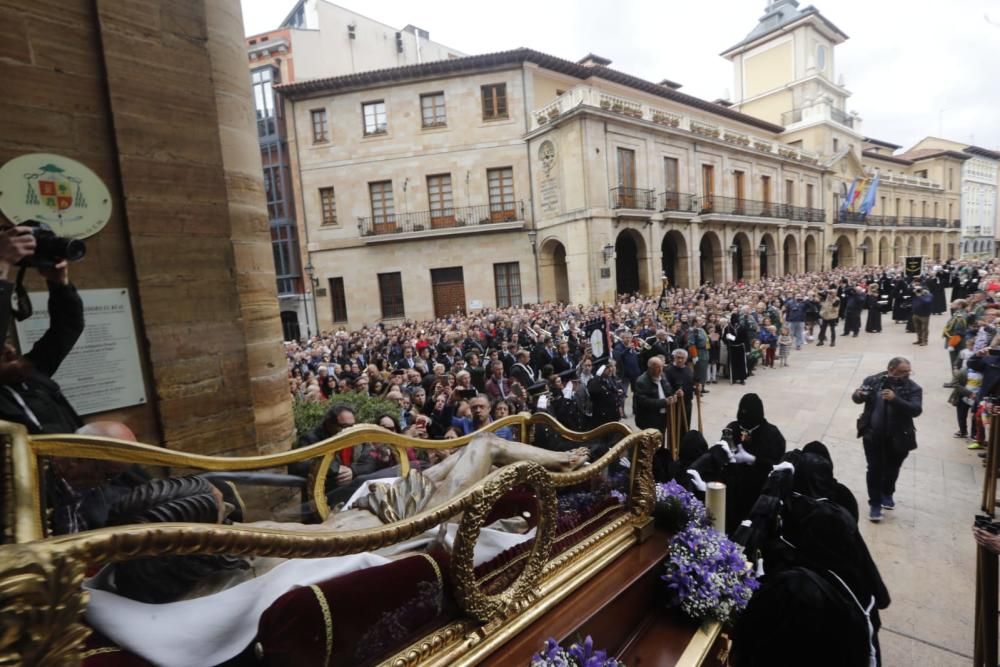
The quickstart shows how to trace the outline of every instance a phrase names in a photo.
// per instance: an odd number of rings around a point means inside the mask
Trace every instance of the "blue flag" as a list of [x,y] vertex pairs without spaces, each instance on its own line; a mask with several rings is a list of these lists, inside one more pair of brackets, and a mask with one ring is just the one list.
[[876,200],[876,195],[879,182],[879,174],[877,171],[860,206],[860,212],[862,217],[866,217],[874,207]]

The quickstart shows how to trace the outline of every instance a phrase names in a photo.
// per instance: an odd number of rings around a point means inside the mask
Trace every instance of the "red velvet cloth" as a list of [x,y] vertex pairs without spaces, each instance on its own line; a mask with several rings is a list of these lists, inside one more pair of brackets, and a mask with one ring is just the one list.
[[283,595],[264,612],[259,623],[257,640],[262,656],[261,664],[277,667],[292,665],[365,665],[370,664],[403,647],[451,614],[447,555],[442,552],[431,554],[417,554],[380,566],[337,577],[312,587],[297,588]]
[[488,525],[500,519],[520,516],[525,518],[529,527],[536,527],[538,520],[538,507],[537,498],[530,486],[522,485],[513,488],[498,500],[492,508],[484,523]]

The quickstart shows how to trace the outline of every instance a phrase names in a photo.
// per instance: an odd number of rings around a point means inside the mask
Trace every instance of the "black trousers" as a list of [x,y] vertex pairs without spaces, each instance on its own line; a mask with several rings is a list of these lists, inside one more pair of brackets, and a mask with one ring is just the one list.
[[846,336],[851,333],[858,334],[861,326],[861,319],[860,312],[849,312],[845,314],[845,322],[843,334],[841,335]]
[[821,322],[819,337],[819,343],[825,343],[827,329],[829,329],[830,335],[830,340],[831,344],[835,344],[836,338],[836,331],[837,319],[823,319]]
[[881,505],[883,498],[894,494],[896,482],[898,478],[901,466],[908,454],[907,450],[901,453],[893,445],[890,439],[869,435],[863,437],[864,450],[867,463],[866,481],[869,506]]

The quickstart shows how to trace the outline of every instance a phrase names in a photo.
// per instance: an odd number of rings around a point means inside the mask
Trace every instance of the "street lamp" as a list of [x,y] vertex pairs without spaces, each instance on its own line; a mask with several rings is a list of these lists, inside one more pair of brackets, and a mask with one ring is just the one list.
[[758,247],[758,252],[761,254],[766,254],[768,249],[767,244],[763,242],[762,241]]
[[602,249],[603,258],[606,265],[614,255],[615,251],[615,245],[608,243]]
[[[315,276],[315,269],[309,260],[304,268],[309,283],[312,302],[312,307],[314,318],[316,314],[316,302],[315,289],[318,285],[318,280]],[[307,331],[307,337],[311,337],[311,323],[308,303],[304,303],[304,308],[306,317]],[[317,330],[319,329],[317,320]]]
[[731,255],[735,255],[739,250],[739,246],[735,243],[733,243],[733,244],[729,246],[729,254]]
[[529,230],[527,233],[528,238],[532,248],[533,254],[537,254],[537,236],[538,234],[536,230]]

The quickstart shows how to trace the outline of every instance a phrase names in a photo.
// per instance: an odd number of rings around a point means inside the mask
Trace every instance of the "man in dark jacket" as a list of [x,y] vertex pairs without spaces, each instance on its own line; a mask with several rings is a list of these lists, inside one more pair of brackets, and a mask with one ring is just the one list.
[[862,437],[867,464],[867,482],[870,521],[881,522],[883,509],[892,510],[895,506],[893,495],[901,466],[909,452],[917,447],[913,420],[922,413],[922,388],[910,379],[911,365],[905,358],[895,357],[889,362],[887,371],[869,376],[853,394],[851,399],[857,404],[864,404],[864,410],[858,421],[858,437]]
[[613,357],[616,362],[619,378],[623,379],[627,387],[634,389],[638,378],[642,373],[640,362],[640,356],[633,343],[631,334],[624,330],[619,330],[619,336],[620,340],[615,343],[613,350]]
[[637,427],[641,429],[652,428],[664,433],[667,425],[667,406],[675,403],[678,397],[676,393],[683,394],[682,390],[674,390],[664,372],[664,362],[658,357],[654,357],[649,360],[647,372],[640,375],[635,384],[633,410]]
[[922,287],[915,287],[912,303],[912,320],[917,339],[914,343],[915,345],[926,346],[928,342],[929,323],[933,308],[933,295],[926,289]]

